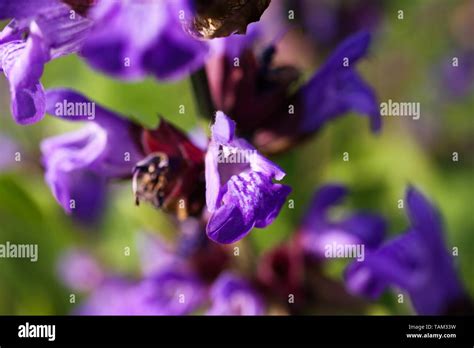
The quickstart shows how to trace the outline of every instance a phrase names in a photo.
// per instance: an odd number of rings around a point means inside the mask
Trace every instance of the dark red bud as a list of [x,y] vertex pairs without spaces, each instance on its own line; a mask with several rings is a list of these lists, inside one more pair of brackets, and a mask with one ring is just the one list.
[[144,130],[142,136],[143,147],[148,156],[137,164],[134,170],[134,190],[137,202],[144,201],[148,202],[159,208],[174,214],[180,219],[184,219],[189,216],[199,216],[205,203],[204,156],[204,152],[193,144],[184,133],[162,119],[159,126],[156,130]]

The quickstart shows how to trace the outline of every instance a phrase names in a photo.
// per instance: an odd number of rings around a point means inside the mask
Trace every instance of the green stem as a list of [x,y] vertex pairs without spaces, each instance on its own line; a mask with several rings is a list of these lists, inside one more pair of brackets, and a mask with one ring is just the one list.
[[210,92],[208,81],[206,73],[205,68],[200,69],[191,75],[191,82],[195,98],[199,113],[201,117],[209,119],[213,119],[215,111],[215,109]]

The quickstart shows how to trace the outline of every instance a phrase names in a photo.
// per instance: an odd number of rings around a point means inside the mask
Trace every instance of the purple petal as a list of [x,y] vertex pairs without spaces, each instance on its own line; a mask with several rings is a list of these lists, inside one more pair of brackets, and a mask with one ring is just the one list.
[[[101,154],[101,161],[94,164],[94,169],[100,171],[103,176],[110,177],[120,177],[130,175],[134,164],[143,158],[143,152],[139,143],[139,127],[121,116],[101,106],[78,93],[67,89],[53,89],[46,92],[46,110],[49,114],[72,121],[88,121],[96,127],[89,131],[90,136],[89,139],[93,138],[95,132],[102,133],[106,143],[100,148]],[[92,156],[98,152],[99,148],[89,151]],[[88,109],[94,113],[77,113]],[[70,108],[73,112],[68,112]],[[67,139],[68,135],[63,136]]]
[[411,230],[403,235],[389,242],[384,246],[368,255],[364,262],[351,264],[346,273],[346,282],[351,291],[376,299],[388,285],[393,285],[407,292],[417,313],[425,315],[443,314],[451,304],[463,298],[464,293],[455,272],[451,256],[445,249],[437,211],[418,191],[410,187],[407,193],[407,202],[409,215],[413,225]]
[[44,140],[41,145],[43,156],[43,162],[46,168],[45,179],[55,198],[67,213],[71,214],[84,222],[95,222],[102,212],[105,198],[105,176],[95,172],[93,170],[103,158],[107,143],[107,136],[104,131],[97,126],[91,124],[78,131]]
[[1,148],[0,157],[0,172],[6,170],[11,167],[15,164],[15,153],[19,151],[19,146],[13,140],[8,137],[4,135],[0,134],[0,150]]
[[204,286],[194,275],[181,271],[176,271],[170,270],[148,279],[141,282],[137,288],[137,294],[134,307],[136,313],[143,315],[183,315],[191,313],[204,303],[206,294]]
[[434,251],[441,251],[445,249],[442,222],[439,213],[435,207],[417,190],[414,187],[410,186],[407,191],[406,195],[407,213],[410,219],[413,228],[419,232]]
[[101,1],[93,8],[90,15],[95,23],[93,30],[83,47],[81,53],[91,66],[110,75],[125,78],[133,78],[142,77],[144,73],[141,61],[143,52],[152,44],[155,38],[163,28],[165,24],[163,5],[158,1],[138,2],[127,0],[125,1]]
[[65,253],[59,260],[58,267],[59,275],[65,285],[69,287],[70,289],[82,292],[91,291],[99,286],[102,281],[104,276],[103,271],[100,266],[92,256],[88,252],[83,250],[73,249]]
[[232,243],[244,237],[253,227],[262,228],[271,224],[280,211],[291,189],[286,186],[273,183],[273,179],[279,180],[286,176],[282,169],[259,154],[252,145],[243,139],[235,138],[235,123],[222,112],[217,112],[215,122],[212,128],[212,134],[206,157],[206,200],[208,211],[212,213],[206,229],[209,238],[220,243]]
[[207,208],[210,213],[214,212],[218,205],[218,201],[220,200],[221,185],[219,169],[218,161],[219,151],[219,145],[214,143],[210,143],[205,158],[205,164],[206,194],[206,200]]
[[372,249],[378,247],[382,242],[385,234],[386,226],[386,222],[381,216],[365,213],[358,213],[344,220],[340,224],[340,226],[343,230],[347,231],[356,237],[360,244],[364,244],[368,248]]
[[175,80],[191,74],[202,66],[208,54],[208,48],[205,43],[194,39],[181,29],[179,23],[169,26],[175,26],[174,30],[169,29],[165,31],[159,36],[154,45],[149,48],[144,54],[142,62],[145,69],[154,75],[157,79],[170,80]]
[[235,132],[235,122],[228,118],[222,111],[218,111],[215,116],[215,121],[211,129],[212,136],[212,140],[220,144],[228,144],[233,140]]
[[326,247],[333,245],[363,245],[365,250],[369,251],[379,246],[382,241],[385,234],[386,226],[385,220],[380,216],[372,214],[358,212],[349,217],[339,221],[332,221],[329,217],[329,209],[334,206],[340,204],[349,192],[345,186],[337,184],[328,184],[319,189],[315,195],[306,214],[301,229],[301,233],[300,240],[305,251],[318,258],[325,257]]
[[16,122],[23,125],[30,124],[38,121],[44,117],[45,109],[45,100],[43,88],[39,80],[42,74],[44,65],[49,59],[49,55],[41,39],[36,33],[32,32],[29,36],[26,42],[20,41],[11,41],[0,45],[0,65],[6,76],[10,84],[11,104],[11,112]]
[[18,18],[31,17],[37,14],[48,10],[57,6],[59,0],[3,0],[0,4],[0,20],[11,18]]
[[[453,53],[447,58],[446,58],[441,67],[441,83],[442,93],[455,98],[461,98],[467,96],[474,87],[474,50],[469,50],[467,51],[462,51]],[[458,57],[459,62],[459,66],[453,66],[453,57]]]
[[92,27],[92,21],[88,18],[82,16],[74,11],[73,17],[70,7],[58,1],[55,7],[43,12],[35,18],[32,26],[36,26],[41,34],[44,44],[48,49],[52,60],[61,56],[73,53],[78,52],[87,38]]
[[216,280],[211,289],[210,298],[211,296],[212,305],[206,314],[211,315],[264,315],[264,308],[262,300],[255,290],[244,280],[229,273],[227,273],[222,275]]
[[96,23],[93,31],[83,48],[82,54],[92,67],[111,75],[121,78],[143,78],[147,73],[152,74],[161,79],[178,79],[202,66],[208,50],[208,46],[186,34],[183,29],[179,19],[180,11],[191,11],[186,0],[177,1],[173,0],[138,2],[130,0],[116,2],[103,1],[97,4],[91,14]]
[[227,184],[227,190],[222,199],[223,204],[213,213],[208,223],[207,230],[208,237],[219,243],[232,243],[239,240],[249,233],[253,227],[263,228],[272,223],[280,211],[291,189],[287,186],[272,183],[271,179],[258,172],[249,172],[232,177]]
[[137,313],[136,308],[137,307],[134,303],[135,299],[137,296],[137,287],[134,283],[124,279],[116,278],[105,280],[77,309],[76,314],[83,315],[139,315],[143,313]]
[[48,168],[46,175],[46,180],[56,199],[67,213],[72,214],[74,218],[83,223],[95,223],[101,216],[105,205],[106,185],[105,178],[91,171],[85,170],[62,171],[56,168],[52,169]]
[[[359,33],[343,42],[332,56],[328,59],[326,63],[310,80],[300,91],[303,99],[305,116],[300,125],[301,132],[313,132],[322,127],[327,121],[351,111],[355,111],[370,117],[372,130],[377,131],[381,125],[379,107],[374,92],[361,78],[354,69],[355,65],[359,59],[365,55],[371,36],[367,33]],[[349,66],[343,66],[345,58],[349,59]]]
[[341,43],[336,49],[334,53],[330,56],[325,64],[322,69],[326,70],[326,69],[330,70],[333,69],[340,70],[343,65],[344,59],[348,58],[351,66],[353,64],[366,55],[371,41],[371,33],[364,31],[362,31],[351,36]]
[[176,265],[179,261],[177,256],[170,246],[160,237],[157,235],[153,235],[146,233],[139,233],[137,243],[140,257],[142,273],[146,276],[151,276],[171,267],[172,265]]
[[348,194],[348,190],[345,186],[337,184],[326,184],[317,191],[314,195],[307,212],[305,216],[303,225],[310,227],[311,226],[315,226],[320,223],[320,221],[326,217],[327,210],[331,207],[340,204]]
[[248,26],[246,35],[231,35],[227,37],[221,38],[216,38],[210,41],[211,47],[213,54],[220,55],[224,55],[232,60],[237,57],[240,57],[245,50],[251,49],[255,42],[262,36],[264,28],[258,25],[261,23],[252,23]]
[[[41,13],[37,13],[33,20],[13,21],[2,32],[0,42],[0,67],[4,72],[10,84],[11,102],[11,109],[14,119],[20,124],[26,125],[39,121],[45,114],[45,100],[44,91],[40,81],[44,64],[51,59],[77,51],[80,47],[91,25],[89,20],[79,15],[71,17],[71,8],[59,1],[55,1],[54,6],[42,7],[43,3],[36,4]],[[21,36],[28,34],[26,41]]]
[[219,243],[228,244],[232,243],[242,238],[247,234],[248,234],[253,227],[254,223],[253,221],[246,220],[239,206],[232,202],[221,206],[211,215],[206,228],[207,235],[212,240]]

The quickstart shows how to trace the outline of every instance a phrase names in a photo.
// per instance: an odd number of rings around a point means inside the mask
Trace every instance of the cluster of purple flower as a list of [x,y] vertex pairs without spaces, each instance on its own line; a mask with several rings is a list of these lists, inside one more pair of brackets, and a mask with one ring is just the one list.
[[[191,252],[180,244],[174,249],[152,238],[144,243],[143,277],[136,281],[109,275],[85,253],[74,253],[61,263],[61,273],[71,287],[93,292],[78,312],[90,314],[185,314],[205,309],[210,314],[263,314],[271,308],[264,298],[273,298],[291,312],[302,311],[301,303],[307,304],[317,296],[310,289],[309,272],[324,255],[324,248],[330,243],[359,244],[368,248],[364,260],[350,265],[346,273],[347,288],[354,293],[377,297],[388,284],[407,290],[418,313],[427,314],[445,313],[465,297],[444,244],[438,213],[415,188],[409,188],[406,199],[412,225],[406,235],[382,245],[386,222],[379,216],[360,213],[338,222],[328,220],[327,209],[341,200],[347,192],[343,186],[327,185],[318,192],[300,229],[290,242],[263,256],[254,275],[245,279],[227,270],[228,251],[225,245],[239,241],[254,228],[266,228],[277,218],[291,191],[290,187],[279,182],[286,176],[284,170],[263,155],[281,153],[314,134],[329,122],[352,111],[369,118],[372,131],[381,130],[381,119],[375,93],[356,70],[356,63],[366,56],[372,38],[368,31],[360,31],[340,43],[324,64],[304,82],[296,66],[274,66],[273,61],[278,52],[273,42],[259,52],[257,48],[271,30],[268,18],[250,26],[246,35],[228,35],[246,32],[248,23],[258,21],[270,1],[247,1],[236,7],[232,0],[227,0],[230,13],[221,14],[222,6],[214,8],[213,1],[161,0],[134,1],[78,0],[5,0],[0,5],[0,19],[13,18],[0,34],[0,66],[9,82],[12,114],[17,123],[25,125],[40,121],[46,113],[61,119],[86,123],[80,130],[44,140],[41,145],[46,181],[56,199],[66,212],[85,222],[98,219],[106,200],[106,185],[112,180],[130,180],[137,204],[143,200],[177,217],[181,224],[194,222]],[[94,69],[119,79],[140,79],[149,75],[163,81],[187,77],[199,70],[204,73],[210,107],[207,116],[213,119],[210,138],[199,144],[164,119],[156,129],[147,129],[71,90],[62,89],[44,90],[40,80],[44,66],[49,60],[76,52]],[[290,295],[308,300],[291,307]],[[93,115],[83,111],[93,104]]]

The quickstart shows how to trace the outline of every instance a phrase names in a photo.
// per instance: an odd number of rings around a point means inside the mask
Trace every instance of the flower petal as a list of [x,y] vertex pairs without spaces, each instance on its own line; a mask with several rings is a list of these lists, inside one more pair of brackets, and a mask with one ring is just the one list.
[[262,315],[264,311],[262,300],[255,290],[244,280],[229,273],[224,273],[215,282],[210,290],[211,294],[210,294],[212,305],[206,314],[211,315]]
[[95,22],[95,27],[82,50],[82,54],[91,66],[110,75],[127,79],[142,78],[147,74],[151,74],[160,79],[179,79],[192,72],[204,64],[204,59],[207,55],[208,47],[206,43],[196,40],[184,32],[179,17],[182,12],[190,11],[188,0],[172,0],[137,2],[132,0],[125,0],[118,2],[103,1],[98,3],[93,9],[91,15]]
[[188,314],[195,310],[202,305],[205,299],[205,292],[203,284],[193,275],[183,271],[170,270],[161,273],[151,278],[145,280],[139,284],[136,291],[137,293],[133,309],[136,314],[145,315],[183,315]]
[[232,243],[239,240],[249,233],[253,227],[263,228],[270,224],[279,213],[286,198],[291,190],[288,186],[272,183],[271,179],[258,172],[250,172],[232,176],[227,185],[227,190],[222,199],[223,204],[219,208],[215,210],[209,221],[207,228],[208,236],[213,240],[220,243]]
[[221,144],[226,144],[232,141],[234,137],[235,131],[235,122],[228,118],[222,111],[217,111],[215,117],[215,121],[212,127],[211,126],[212,140]]
[[44,65],[49,59],[49,55],[40,37],[32,32],[29,36],[25,43],[20,40],[8,42],[0,45],[0,65],[6,76],[10,85],[11,101],[11,112],[16,122],[20,124],[25,125],[37,122],[44,117],[45,109],[45,100],[43,88],[39,80],[42,74]]
[[374,298],[379,297],[386,286],[393,285],[407,291],[417,313],[425,315],[436,315],[442,314],[455,302],[463,299],[465,295],[455,272],[451,256],[446,250],[444,246],[438,213],[425,198],[416,189],[409,187],[407,194],[408,212],[413,225],[411,230],[387,243],[379,249],[369,254],[362,263],[353,263],[346,272],[346,281],[349,288],[354,292]]
[[340,204],[348,194],[348,190],[345,186],[338,184],[326,184],[319,189],[314,195],[312,200],[310,204],[304,220],[303,224],[309,228],[317,226],[321,221],[321,220],[326,218],[327,210],[331,207]]
[[[103,154],[101,162],[97,164],[97,169],[102,171],[102,175],[107,176],[118,177],[130,175],[134,164],[144,157],[139,138],[140,127],[132,122],[86,98],[82,95],[74,91],[66,89],[53,89],[46,92],[46,109],[49,114],[71,121],[88,121],[97,132],[106,135],[106,144],[101,150]],[[90,154],[96,153],[93,149]],[[63,136],[67,139],[68,135]],[[92,136],[92,132],[88,133]]]
[[58,269],[59,275],[65,285],[71,289],[82,292],[86,291],[90,291],[96,288],[102,282],[104,274],[102,268],[90,254],[85,250],[73,249],[68,251],[63,255],[62,255],[58,264]]
[[212,213],[216,210],[221,193],[221,185],[218,161],[219,151],[219,146],[214,143],[210,143],[208,149],[205,159],[205,169],[206,191],[206,203],[208,211]]
[[35,1],[29,0],[3,0],[0,4],[0,20],[11,18],[21,18],[30,17],[35,15],[41,12],[46,11],[57,6],[59,0],[39,0]]
[[377,131],[381,125],[381,118],[377,101],[374,92],[362,79],[354,69],[357,61],[365,55],[371,38],[368,33],[362,32],[351,37],[341,44],[334,54],[328,59],[326,63],[299,92],[303,99],[304,107],[304,117],[299,127],[302,132],[314,132],[323,126],[327,121],[351,111],[355,111],[370,116],[372,130]]

